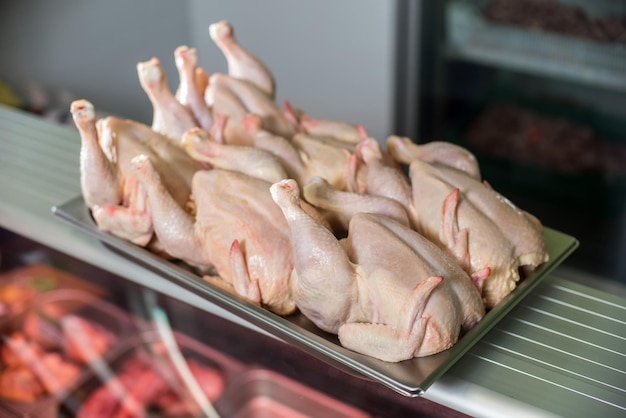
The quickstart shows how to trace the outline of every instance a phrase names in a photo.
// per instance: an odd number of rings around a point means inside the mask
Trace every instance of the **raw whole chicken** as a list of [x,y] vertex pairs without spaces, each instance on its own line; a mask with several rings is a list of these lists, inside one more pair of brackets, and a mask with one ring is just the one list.
[[221,142],[243,145],[249,145],[250,138],[242,122],[248,113],[260,116],[265,129],[288,138],[295,133],[295,126],[274,102],[275,83],[272,75],[260,60],[236,42],[232,27],[228,22],[222,21],[209,26],[211,37],[224,54],[228,62],[228,74],[217,73],[210,75],[198,65],[197,50],[184,45],[175,49],[174,56],[179,75],[179,86],[175,93],[169,89],[165,73],[158,58],[154,57],[149,60],[137,64],[137,70],[140,82],[153,107],[152,129],[171,139],[172,143],[179,145],[183,134],[193,128],[201,128],[206,131],[211,131],[216,120],[223,116],[227,117],[227,125]]
[[174,144],[178,144],[183,133],[196,127],[209,131],[219,115],[229,116],[229,122],[227,139],[234,143],[248,143],[248,138],[240,120],[247,114],[252,112],[261,115],[264,125],[280,134],[289,135],[293,134],[293,126],[274,102],[275,83],[272,75],[262,62],[238,43],[234,37],[232,26],[227,22],[223,21],[211,25],[209,31],[212,39],[224,54],[228,62],[228,74],[214,74],[210,77],[204,69],[198,67],[197,49],[182,45],[174,51],[175,62],[179,73],[179,86],[174,94],[169,88],[165,73],[158,58],[154,57],[147,61],[138,63],[137,70],[140,82],[153,107],[153,116],[152,129],[170,138]]
[[446,166],[415,160],[410,166],[413,196],[412,202],[419,225],[418,230],[430,239],[448,249],[465,269],[477,280],[487,307],[492,308],[514,290],[520,278],[519,267],[535,268],[549,259],[546,248],[541,223],[534,217],[518,208],[510,201],[485,184],[455,169]]
[[352,217],[347,238],[341,242],[326,228],[302,209],[298,184],[290,179],[271,185],[272,196],[283,212],[288,225],[293,249],[295,266],[292,285],[293,295],[300,310],[321,329],[336,334],[344,347],[385,361],[396,362],[412,358],[430,355],[450,348],[458,339],[460,334],[473,327],[484,315],[484,307],[478,290],[464,271],[440,249],[413,230],[385,216],[360,213]]
[[81,137],[80,168],[82,194],[99,228],[139,245],[146,245],[150,244],[151,248],[158,248],[158,243],[152,242],[153,236],[152,222],[145,197],[145,193],[131,172],[131,160],[138,155],[145,155],[149,156],[155,169],[162,174],[161,181],[181,208],[187,204],[191,191],[191,179],[194,173],[205,165],[190,158],[181,147],[173,145],[167,137],[157,133],[149,127],[137,122],[110,117],[96,121],[93,104],[85,100],[77,100],[72,103],[71,112]]
[[[401,151],[411,149],[392,146],[393,153],[401,161],[410,161],[409,182],[394,169],[382,163],[375,143],[370,142],[361,144],[363,159],[368,168],[367,175],[367,192],[392,198],[403,204],[407,210],[413,227],[429,239],[449,251],[472,277],[481,290],[487,308],[492,308],[514,290],[520,278],[519,267],[533,268],[547,261],[548,257],[541,224],[535,217],[519,209],[511,202],[475,177],[476,172],[470,169],[474,174],[456,168],[452,162],[433,159],[431,163]],[[463,162],[463,167],[472,167],[467,164]]]
[[138,157],[134,163],[134,172],[147,193],[147,197],[151,210],[155,232],[164,248],[171,255],[206,271],[213,267],[220,277],[212,280],[217,284],[232,287],[235,293],[278,314],[290,314],[296,309],[289,283],[294,263],[286,223],[281,212],[272,200],[269,191],[271,183],[237,172],[218,169],[197,172],[193,178],[192,187],[196,210],[195,218],[183,210],[159,180],[159,175],[147,157]]
[[238,43],[234,35],[234,31],[229,22],[221,21],[210,25],[209,32],[212,39],[225,56],[228,64],[228,75],[216,73],[210,76],[204,94],[205,103],[211,108],[213,122],[220,116],[227,116],[227,122],[223,142],[239,145],[251,145],[251,138],[243,123],[244,118],[251,113],[261,117],[263,128],[275,134],[289,138],[295,133],[295,126],[275,102],[276,83],[272,74],[263,63],[253,54]]

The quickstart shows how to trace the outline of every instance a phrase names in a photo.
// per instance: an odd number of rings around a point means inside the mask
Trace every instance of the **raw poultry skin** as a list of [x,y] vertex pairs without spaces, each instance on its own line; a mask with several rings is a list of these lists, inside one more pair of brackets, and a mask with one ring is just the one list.
[[269,193],[270,183],[238,172],[216,169],[199,171],[194,175],[192,187],[196,210],[195,218],[180,207],[160,181],[159,176],[148,158],[140,157],[134,161],[134,171],[146,192],[151,209],[155,232],[164,248],[171,255],[206,271],[213,267],[220,277],[214,279],[232,287],[237,294],[251,301],[262,305],[281,316],[291,313],[296,309],[289,283],[293,259],[286,223],[279,208],[274,204]]
[[198,67],[198,61],[197,50],[184,45],[177,47],[174,53],[176,65],[179,73],[179,86],[175,94],[175,97],[179,103],[189,109],[199,127],[208,131],[211,129],[214,119],[212,112],[208,105],[204,99],[204,92],[209,81],[209,76],[203,69]]
[[243,124],[243,119],[250,113],[258,115],[261,119],[263,128],[273,133],[290,139],[295,132],[295,128],[272,98],[251,81],[236,78],[226,74],[216,73],[210,76],[208,87],[205,94],[205,99],[215,112],[228,117],[228,122],[226,128],[226,142],[241,145],[250,145],[250,138]]
[[272,196],[283,212],[288,225],[293,249],[295,265],[292,281],[293,295],[300,310],[321,329],[338,335],[342,345],[348,349],[386,361],[394,362],[434,354],[449,348],[456,343],[461,333],[473,327],[485,314],[479,291],[465,272],[439,248],[411,229],[385,216],[360,213],[351,218],[347,239],[340,241],[330,231],[302,209],[299,188],[296,182],[290,179],[271,185]]
[[332,138],[346,145],[355,145],[368,136],[366,131],[363,125],[355,125],[344,121],[328,119],[316,119],[301,110],[293,108],[290,102],[286,100],[284,103],[284,112],[288,119],[297,127],[297,131],[312,136],[319,137]]

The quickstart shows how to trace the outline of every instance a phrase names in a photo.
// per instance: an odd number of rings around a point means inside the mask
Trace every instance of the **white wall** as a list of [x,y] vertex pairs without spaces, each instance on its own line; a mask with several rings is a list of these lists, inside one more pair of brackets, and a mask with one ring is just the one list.
[[138,81],[135,63],[156,56],[161,58],[166,70],[176,76],[172,53],[178,45],[189,41],[186,2],[159,0],[116,0],[98,1],[62,0],[0,1],[0,78],[21,85],[30,81],[39,82],[53,92],[65,89],[83,98],[91,100],[97,108],[146,122],[151,122],[152,112],[149,102]]
[[287,99],[315,117],[339,119],[363,124],[373,136],[383,139],[391,130],[394,2],[376,0],[308,1],[270,0],[197,0],[181,1],[159,0],[112,0],[97,2],[74,0],[31,0],[23,2],[12,1],[0,3],[0,79],[21,83],[33,79],[53,90],[66,89],[93,102],[97,108],[149,123],[152,113],[149,102],[141,88],[136,75],[136,63],[156,56],[161,59],[172,87],[178,83],[172,53],[177,46],[185,44],[199,48],[200,64],[210,72],[226,71],[225,60],[208,36],[208,24],[224,19],[231,21],[242,44],[261,58],[272,69],[278,84],[278,101]]
[[269,0],[260,1],[248,0],[213,1],[193,0],[189,3],[191,40],[199,52],[201,65],[210,72],[226,71],[226,62],[208,36],[208,24],[226,19],[232,23],[240,43],[260,57],[275,75],[278,88],[277,100],[281,103],[286,99],[315,117],[339,119],[363,124],[371,135],[383,140],[392,129],[392,113],[395,2],[375,0],[309,1]]

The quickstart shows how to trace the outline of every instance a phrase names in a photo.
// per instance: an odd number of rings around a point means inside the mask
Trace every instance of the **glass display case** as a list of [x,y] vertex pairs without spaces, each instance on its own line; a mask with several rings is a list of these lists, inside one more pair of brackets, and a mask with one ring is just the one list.
[[[441,139],[462,145],[474,152],[481,163],[483,178],[521,207],[538,216],[543,222],[580,239],[580,249],[565,263],[575,270],[625,284],[626,269],[622,255],[626,250],[626,115],[623,104],[626,99],[626,46],[624,42],[624,20],[626,4],[620,1],[497,1],[474,1],[450,0],[423,5],[420,11],[400,16],[400,23],[422,29],[411,36],[406,29],[399,39],[398,106],[418,114],[418,119],[400,111],[397,122],[398,130],[422,143]],[[405,86],[423,86],[416,90]]]
[[106,417],[122,413],[166,417],[200,417],[307,416],[326,417],[423,416],[459,417],[464,415],[425,399],[411,399],[356,375],[349,374],[271,336],[257,332],[101,269],[5,229],[0,229],[0,251],[2,258],[0,273],[0,326],[3,338],[0,372],[0,410],[6,417]]

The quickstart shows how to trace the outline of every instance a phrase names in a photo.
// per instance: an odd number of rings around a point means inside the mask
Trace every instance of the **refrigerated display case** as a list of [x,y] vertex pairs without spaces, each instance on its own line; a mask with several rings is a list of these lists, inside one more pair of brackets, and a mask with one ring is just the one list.
[[[420,27],[414,36],[400,37],[397,80],[397,130],[421,143],[443,140],[462,145],[474,152],[480,160],[483,177],[513,201],[559,230],[576,236],[582,242],[579,251],[565,263],[575,270],[622,285],[626,282],[626,271],[623,259],[626,231],[626,130],[624,109],[626,48],[623,43],[625,4],[620,1],[519,1],[497,0],[475,1],[452,0],[433,4],[426,3],[417,11],[402,14],[399,20],[405,27]],[[408,91],[402,86],[422,86]]]

